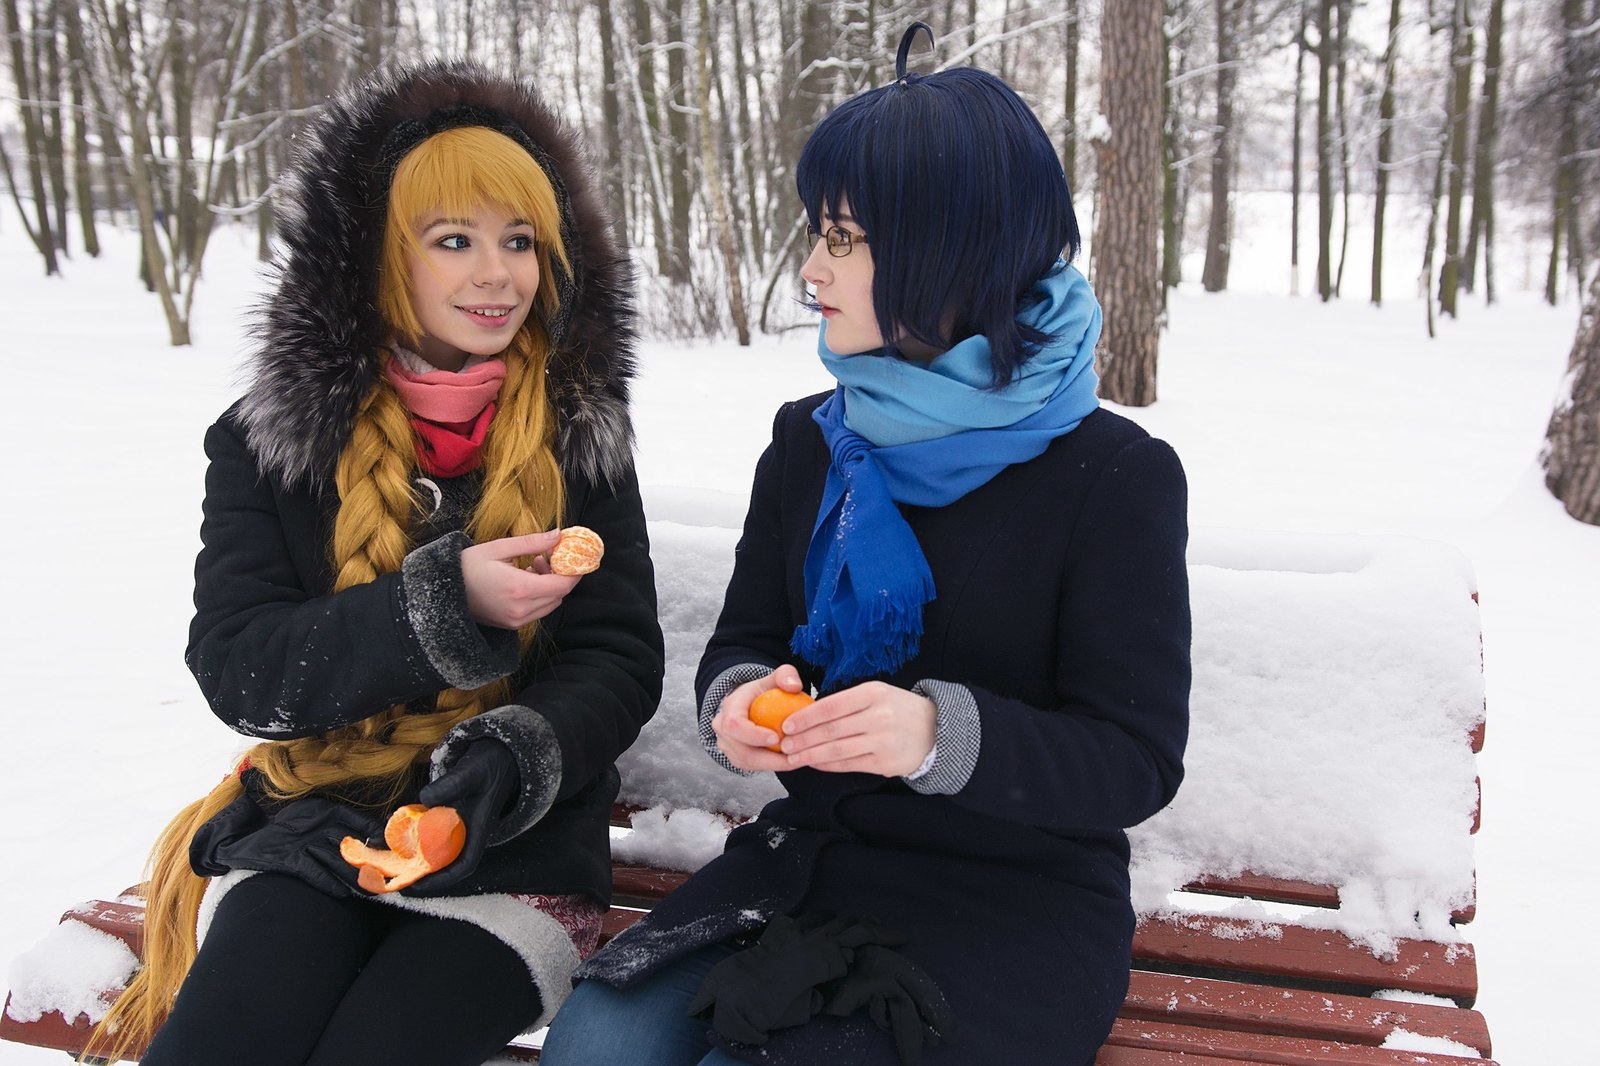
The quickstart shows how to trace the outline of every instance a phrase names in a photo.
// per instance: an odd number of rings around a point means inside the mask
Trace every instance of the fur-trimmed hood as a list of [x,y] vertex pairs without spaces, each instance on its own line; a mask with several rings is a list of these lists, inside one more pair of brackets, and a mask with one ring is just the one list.
[[576,135],[528,88],[466,63],[438,63],[379,76],[335,96],[300,135],[296,159],[277,196],[282,249],[275,265],[277,285],[261,307],[254,331],[260,343],[249,362],[250,381],[240,409],[250,444],[265,472],[289,486],[327,484],[352,428],[359,406],[379,374],[378,351],[387,339],[377,306],[377,277],[390,176],[400,155],[429,135],[459,125],[488,125],[512,136],[540,162],[556,189],[572,276],[561,278],[562,312],[550,326],[554,344],[548,377],[559,424],[557,447],[563,469],[594,481],[613,479],[627,464],[634,444],[626,397],[634,369],[631,270],[618,248]]

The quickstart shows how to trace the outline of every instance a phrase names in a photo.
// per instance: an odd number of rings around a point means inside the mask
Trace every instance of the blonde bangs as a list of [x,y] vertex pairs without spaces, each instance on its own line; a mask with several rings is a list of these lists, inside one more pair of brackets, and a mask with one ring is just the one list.
[[[410,151],[398,165],[390,187],[379,282],[379,309],[385,321],[407,342],[415,344],[422,332],[411,303],[409,255],[419,249],[416,229],[425,216],[464,215],[481,203],[493,204],[533,225],[541,274],[538,302],[541,319],[552,319],[560,305],[552,268],[552,256],[570,276],[570,263],[560,235],[560,211],[551,181],[529,152],[506,135],[482,126],[461,126],[430,136]],[[530,315],[529,326],[541,325]]]

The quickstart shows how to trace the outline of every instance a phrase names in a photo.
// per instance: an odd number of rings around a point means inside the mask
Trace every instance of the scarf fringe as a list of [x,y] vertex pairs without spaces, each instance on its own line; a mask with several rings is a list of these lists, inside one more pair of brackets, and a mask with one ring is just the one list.
[[824,688],[834,688],[850,682],[893,672],[917,654],[924,629],[922,614],[924,605],[936,596],[932,576],[925,564],[910,583],[858,603],[858,627],[876,639],[857,639],[847,643],[840,639],[836,627],[821,619],[796,628],[791,639],[791,650],[806,661],[825,667]]

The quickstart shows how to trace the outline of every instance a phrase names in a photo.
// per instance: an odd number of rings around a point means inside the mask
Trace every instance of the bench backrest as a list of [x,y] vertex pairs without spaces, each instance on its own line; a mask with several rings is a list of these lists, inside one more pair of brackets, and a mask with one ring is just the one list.
[[[1451,916],[1470,912],[1473,898],[1472,830],[1477,806],[1474,749],[1484,714],[1477,610],[1470,567],[1457,550],[1432,542],[1399,538],[1270,534],[1198,529],[1189,554],[1195,637],[1191,733],[1185,781],[1173,805],[1132,832],[1135,906],[1145,915],[1166,911],[1171,892],[1195,881],[1249,875],[1329,886],[1342,905],[1321,920],[1379,948],[1392,937],[1447,938]],[[692,683],[701,652],[719,611],[739,532],[731,527],[657,520],[650,525],[668,662],[663,706],[623,760],[624,802],[642,807],[753,814],[780,790],[769,774],[745,779],[716,768],[699,746]],[[671,825],[657,814],[623,850],[643,861],[691,868],[716,852],[718,823]]]

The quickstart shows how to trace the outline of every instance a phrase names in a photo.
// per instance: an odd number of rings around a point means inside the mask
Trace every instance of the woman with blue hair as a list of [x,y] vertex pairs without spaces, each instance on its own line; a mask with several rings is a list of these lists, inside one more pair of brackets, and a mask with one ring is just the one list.
[[[738,773],[777,771],[787,793],[730,834],[725,852],[578,970],[582,981],[554,1024],[543,1057],[547,1065],[1091,1063],[1127,991],[1133,925],[1125,831],[1170,802],[1181,779],[1190,675],[1185,476],[1171,448],[1097,403],[1094,359],[1101,312],[1085,278],[1070,265],[1080,239],[1063,170],[1038,119],[1004,82],[975,68],[907,76],[903,60],[915,26],[902,44],[899,80],[849,99],[819,123],[800,156],[796,179],[815,242],[802,270],[823,320],[818,353],[838,387],[782,407],[760,462],[726,600],[696,677],[703,738],[713,758]],[[820,695],[773,730],[750,721],[751,701],[770,688]]]

